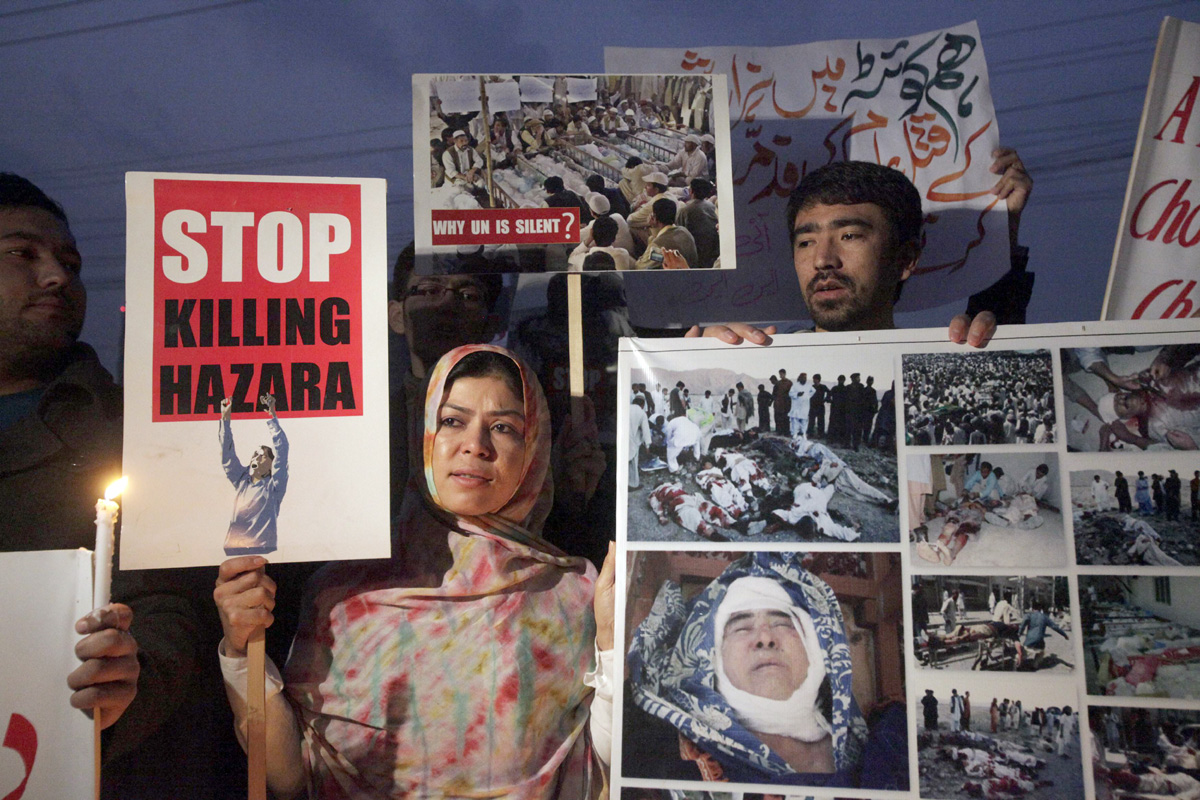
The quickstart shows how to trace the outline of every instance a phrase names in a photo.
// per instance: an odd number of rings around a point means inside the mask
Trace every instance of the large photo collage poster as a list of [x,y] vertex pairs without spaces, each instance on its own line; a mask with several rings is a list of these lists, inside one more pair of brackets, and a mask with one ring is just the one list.
[[777,337],[771,347],[729,347],[706,340],[624,340],[620,357],[618,561],[618,648],[613,781],[623,797],[821,796],[951,798],[1189,796],[1200,766],[1187,740],[1200,730],[1200,550],[1200,333],[1194,324],[1036,325],[1001,334],[983,351],[949,344],[941,330]]

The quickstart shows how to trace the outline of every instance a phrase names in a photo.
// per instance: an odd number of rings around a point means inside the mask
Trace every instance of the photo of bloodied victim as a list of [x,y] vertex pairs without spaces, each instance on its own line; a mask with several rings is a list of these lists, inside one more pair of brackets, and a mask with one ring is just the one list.
[[[1069,474],[1077,564],[1094,565],[1194,566],[1200,562],[1197,546],[1197,533],[1200,529],[1200,470],[1188,469],[1199,464],[1200,460],[1181,453],[1161,453],[1121,458],[1122,469],[1098,468],[1074,470]],[[1183,502],[1185,484],[1189,503],[1185,508]]]
[[1074,681],[1065,677],[999,684],[993,679],[970,673],[931,679],[917,687],[921,717],[917,740],[921,798],[980,798],[1042,800],[1084,797],[1078,694]]
[[926,669],[1061,672],[1073,671],[1074,649],[1067,578],[1044,576],[926,576],[912,577],[911,592],[915,656],[919,665]]
[[1093,754],[1092,765],[1097,797],[1126,798],[1200,798],[1200,712],[1192,710],[1144,708],[1123,708],[1093,705],[1087,710]]
[[1200,578],[1188,576],[1121,575],[1088,575],[1079,577],[1080,610],[1088,694],[1121,697],[1163,697],[1200,699],[1200,590]]
[[916,446],[1002,445],[1049,444],[1057,440],[1051,355],[1047,350],[1013,351],[988,351],[974,353],[931,353],[902,355],[906,443]]
[[1076,452],[1167,450],[1197,450],[1200,442],[1200,344],[1175,344],[1166,345],[1063,349],[1062,366],[1068,449]]
[[724,781],[748,784],[842,787],[906,791],[910,786],[902,638],[901,565],[898,553],[831,553],[634,551],[627,558],[628,591],[625,615],[626,658],[622,731],[622,777],[659,780]]
[[778,366],[781,355],[744,374],[726,369],[632,370],[629,404],[628,539],[632,541],[726,541],[897,542],[899,531],[891,357],[863,353],[861,362],[831,370],[833,359],[816,355],[815,348],[784,351],[792,364]]
[[913,565],[919,568],[937,567],[1014,566],[1067,566],[1069,559],[1060,503],[1058,456],[1052,452],[1010,452],[1006,453],[910,454],[906,457],[910,538]]

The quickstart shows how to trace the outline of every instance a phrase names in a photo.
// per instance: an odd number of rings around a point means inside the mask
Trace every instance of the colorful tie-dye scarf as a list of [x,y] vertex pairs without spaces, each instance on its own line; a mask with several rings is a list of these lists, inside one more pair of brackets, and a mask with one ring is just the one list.
[[[466,346],[446,354],[431,373],[427,398],[423,497],[410,493],[401,517],[392,559],[385,563],[346,562],[321,571],[310,586],[310,616],[301,624],[285,674],[287,690],[301,720],[311,796],[325,798],[582,798],[596,795],[601,780],[592,765],[586,725],[591,694],[581,680],[592,665],[594,568],[586,560],[566,556],[537,535],[551,505],[549,410],[535,376],[507,350],[488,346]],[[494,514],[459,518],[439,506],[430,471],[432,446],[449,371],[466,354],[483,350],[498,352],[517,361],[523,380],[526,444],[522,480],[513,497]]]

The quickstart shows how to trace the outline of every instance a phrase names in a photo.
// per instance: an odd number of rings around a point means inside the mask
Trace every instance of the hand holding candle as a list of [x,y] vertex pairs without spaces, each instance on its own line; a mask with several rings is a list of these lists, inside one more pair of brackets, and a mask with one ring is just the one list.
[[95,568],[93,598],[95,609],[75,623],[75,631],[85,636],[75,646],[75,654],[83,663],[68,676],[67,682],[73,693],[70,703],[76,708],[93,710],[102,727],[106,727],[117,721],[134,698],[140,668],[136,657],[137,645],[130,631],[134,613],[127,605],[109,603],[111,583],[113,534],[118,508],[115,499],[125,487],[123,478],[107,488],[105,498],[97,501]]

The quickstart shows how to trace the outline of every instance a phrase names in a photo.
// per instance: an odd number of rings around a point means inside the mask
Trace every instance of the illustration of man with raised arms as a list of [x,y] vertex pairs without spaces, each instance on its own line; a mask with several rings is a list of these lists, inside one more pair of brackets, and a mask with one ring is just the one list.
[[271,435],[271,446],[263,445],[256,449],[248,465],[243,466],[236,454],[230,422],[232,402],[228,397],[222,400],[219,435],[222,451],[222,465],[226,476],[237,491],[233,512],[224,547],[226,556],[267,554],[277,550],[277,519],[288,481],[288,443],[275,412],[276,399],[266,393],[259,400],[269,414],[267,425]]

